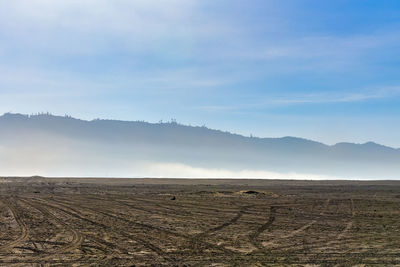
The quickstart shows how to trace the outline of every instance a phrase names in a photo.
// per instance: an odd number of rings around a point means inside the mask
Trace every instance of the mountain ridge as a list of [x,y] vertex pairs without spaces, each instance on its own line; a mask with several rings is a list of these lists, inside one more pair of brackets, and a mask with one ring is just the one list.
[[328,147],[332,147],[345,145],[366,146],[373,146],[390,149],[396,150],[400,150],[400,148],[397,148],[385,145],[380,144],[373,141],[368,141],[364,143],[343,142],[339,142],[335,144],[331,145],[326,144],[322,142],[306,138],[293,136],[272,137],[247,136],[218,129],[214,129],[203,126],[196,126],[181,124],[174,121],[157,123],[138,120],[126,121],[128,120],[102,119],[98,119],[86,120],[73,117],[66,115],[65,116],[55,115],[47,113],[30,115],[26,114],[16,113],[5,113],[2,115],[0,115],[0,120],[5,119],[16,119],[31,120],[47,118],[48,119],[58,119],[72,121],[80,123],[118,123],[128,125],[133,124],[137,124],[159,126],[166,126],[185,127],[190,128],[197,129],[201,128],[209,131],[221,133],[243,138],[257,139],[262,140],[285,140],[293,142],[300,141],[323,145]]
[[18,175],[23,165],[28,175],[33,173],[45,176],[64,175],[74,170],[74,176],[80,176],[82,172],[101,177],[104,173],[121,173],[125,176],[133,172],[143,173],[143,176],[151,177],[154,170],[163,166],[171,166],[159,171],[161,175],[170,169],[176,169],[178,174],[188,171],[196,173],[211,170],[232,175],[250,170],[259,173],[296,173],[335,177],[378,178],[398,179],[400,172],[400,150],[371,142],[361,144],[341,142],[334,145],[328,145],[312,140],[289,136],[278,138],[249,137],[225,131],[210,129],[204,126],[189,126],[180,124],[174,121],[163,123],[153,123],[141,121],[125,121],[96,119],[88,121],[65,116],[56,116],[49,114],[29,115],[6,113],[0,117],[0,149],[1,169]]

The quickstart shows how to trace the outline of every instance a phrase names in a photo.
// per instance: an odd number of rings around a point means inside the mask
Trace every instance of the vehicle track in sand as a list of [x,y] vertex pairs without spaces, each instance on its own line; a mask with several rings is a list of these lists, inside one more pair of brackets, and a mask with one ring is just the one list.
[[247,209],[255,205],[248,205],[240,208],[240,209],[233,218],[228,221],[217,226],[209,229],[202,233],[196,235],[195,237],[197,238],[201,238],[207,235],[221,230],[237,222],[243,215]]
[[30,202],[26,200],[22,199],[19,200],[41,212],[51,223],[57,226],[57,228],[62,229],[67,229],[72,235],[72,239],[70,242],[63,246],[57,249],[57,250],[53,253],[57,255],[73,251],[81,246],[84,239],[83,235],[78,231],[72,227],[67,224],[53,213],[47,208],[46,207],[42,205],[38,205],[37,203],[32,201]]
[[[165,216],[165,214],[173,214],[174,217],[178,217],[183,219],[191,215],[191,213],[182,211],[183,210],[178,210],[164,206],[163,205],[148,201],[147,202],[140,199],[118,200],[114,199],[110,197],[103,197],[105,198],[91,196],[90,199],[100,200],[101,201],[105,201],[109,203],[115,203],[123,207],[127,207],[131,210],[134,210],[147,213],[148,214],[158,214],[162,216]],[[141,207],[142,206],[137,203],[134,202],[136,201],[147,204],[150,203],[155,207],[159,208],[162,210],[158,210],[149,208],[145,208]]]
[[[113,212],[107,211],[102,211],[98,209],[86,206],[76,203],[69,203],[71,202],[66,203],[60,200],[52,199],[53,204],[55,203],[65,208],[74,209],[69,206],[72,204],[77,208],[106,216],[126,223],[129,225],[152,231],[158,231],[174,236],[188,240],[190,244],[191,243],[193,236],[168,230],[163,228],[140,222],[133,221],[125,218],[121,216],[126,214],[118,214]],[[208,248],[212,248],[225,253],[232,255],[234,252],[221,246],[199,239],[198,240],[197,244]],[[161,248],[155,249],[155,245],[154,245],[149,242],[147,242],[143,239],[140,239],[138,236],[132,235],[134,239],[141,241],[145,247],[152,250],[158,254],[159,252],[164,258],[167,253],[162,250]]]
[[344,238],[348,233],[352,227],[354,223],[354,219],[355,213],[354,203],[353,199],[349,199],[350,205],[350,210],[351,218],[346,224],[345,228],[338,234],[334,240],[328,242],[327,245],[330,245]]
[[[125,214],[120,214],[108,211],[104,211],[94,208],[82,205],[77,203],[73,203],[74,207],[80,208],[80,209],[89,211],[95,214],[100,214],[104,216],[110,217],[117,220],[122,221],[133,226],[146,229],[149,230],[155,230],[166,233],[171,235],[180,237],[189,238],[189,236],[185,234],[176,232],[149,224],[135,221],[119,216],[119,215],[123,215]],[[68,203],[63,202],[58,200],[52,199],[53,204],[55,203],[65,208],[70,208],[68,209],[74,210],[74,209],[69,206]],[[74,212],[79,213],[79,212],[75,210],[76,211]]]
[[[308,248],[310,249],[316,249],[321,250],[322,247],[325,251],[330,249],[336,245],[340,245],[340,241],[346,236],[352,227],[355,214],[354,205],[353,199],[349,199],[350,205],[350,211],[351,217],[349,221],[345,224],[345,228],[336,235],[336,237],[327,242],[325,241],[315,242],[311,244],[312,246]],[[310,252],[307,253],[310,253],[310,261],[317,261],[320,256],[321,256],[321,252],[318,252],[313,255],[312,256]],[[329,254],[336,253],[331,251],[332,252],[324,252],[323,255],[327,255]]]
[[[280,237],[279,240],[291,238],[299,234],[309,228],[313,225],[319,220],[317,219],[315,219],[313,220],[301,227],[297,229],[292,231],[287,234]],[[267,248],[277,244],[278,240],[271,240],[271,241],[261,243],[263,248]],[[318,214],[321,216],[323,216],[327,210],[329,205],[330,199],[327,199],[325,202],[323,210]]]
[[[229,206],[230,207],[222,207],[216,208],[212,206],[211,207],[209,203],[201,203],[193,201],[190,202],[184,201],[185,202],[175,201],[173,207],[166,205],[159,202],[164,200],[153,200],[137,197],[129,199],[131,200],[140,201],[148,203],[152,203],[158,206],[166,209],[175,211],[182,212],[187,215],[196,214],[210,214],[210,212],[236,212],[237,208],[231,208],[231,204],[225,204]],[[195,207],[196,211],[192,211]]]
[[[204,204],[188,202],[184,202],[174,201],[172,205],[165,204],[165,200],[155,200],[147,199],[136,197],[125,198],[117,200],[119,196],[110,195],[112,196],[105,196],[101,197],[97,196],[90,196],[90,199],[94,199],[104,201],[104,200],[118,203],[123,205],[133,207],[131,208],[149,212],[154,213],[154,210],[144,209],[140,207],[137,202],[148,204],[162,209],[163,211],[174,214],[174,216],[181,216],[204,215],[211,215],[214,211],[221,212],[234,212],[237,210],[230,208],[219,209],[211,207],[209,204]],[[156,213],[166,214],[160,211],[156,211]],[[195,211],[192,209],[195,208]]]
[[351,220],[346,223],[346,227],[344,229],[336,238],[338,240],[342,239],[344,236],[348,234],[348,233],[352,227],[354,223],[354,218],[355,214],[354,203],[353,199],[350,199],[351,216]]
[[[84,221],[92,225],[96,225],[94,226],[99,227],[102,229],[107,229],[110,227],[106,225],[86,218],[82,216],[76,211],[72,208],[69,208],[73,211],[72,212],[64,208],[60,207],[57,205],[52,205],[47,203],[39,202],[38,203],[38,199],[36,199],[32,201],[37,201],[38,204],[46,206],[50,208],[54,208],[59,210],[69,215],[70,216],[82,221]],[[100,238],[96,237],[92,235],[83,234],[85,238],[89,239],[93,241],[105,249],[109,252],[110,248],[118,250],[118,253],[116,253],[114,250],[113,254],[118,254],[122,253],[123,254],[128,254],[127,250],[115,244],[106,241]]]
[[[193,240],[191,235],[176,232],[172,231],[162,228],[140,222],[133,221],[125,218],[121,216],[122,214],[117,214],[112,212],[106,211],[101,211],[97,209],[84,206],[74,203],[75,206],[95,213],[101,214],[126,223],[129,225],[152,231],[158,231],[174,236],[185,239],[190,241]],[[136,239],[142,242],[144,246],[150,249],[164,257],[165,257],[166,253],[160,248],[155,249],[155,245],[154,245],[149,242],[144,241],[144,239],[141,239],[134,235],[132,236]],[[201,245],[209,248],[213,248],[219,250],[221,250],[226,253],[232,254],[232,251],[225,248],[205,241],[199,238],[197,243],[201,243]],[[61,206],[68,207],[66,204],[56,200],[52,200],[55,202],[61,205]]]
[[[48,200],[44,203],[45,200],[39,199],[35,199],[36,201],[40,201],[40,204],[57,209],[79,219],[84,220],[91,223],[104,229],[113,229],[115,234],[122,236],[129,236],[132,240],[136,241],[144,247],[154,252],[165,260],[170,262],[174,261],[168,255],[168,253],[164,252],[161,248],[146,240],[135,235],[131,234],[128,232],[121,233],[121,228],[116,228],[112,225],[107,225],[82,217],[86,216],[77,211],[73,208],[53,199],[51,205]],[[132,221],[116,216],[94,209],[86,208],[86,209],[96,213],[100,213],[104,215],[110,216],[114,218],[123,221],[133,222]],[[102,242],[102,240],[98,238],[94,238],[98,242]],[[127,255],[128,253],[124,248],[124,255]],[[118,255],[118,252],[108,256]],[[120,249],[119,245],[117,248]],[[150,228],[152,230],[156,229]]]
[[[199,242],[200,243],[204,243],[204,239],[209,235],[212,233],[217,232],[231,225],[236,223],[243,215],[246,211],[246,210],[255,205],[245,205],[247,206],[242,206],[237,212],[235,216],[228,221],[225,222],[215,227],[209,229],[203,232],[197,234],[193,236],[192,237],[190,241],[190,246],[195,248],[200,246]],[[231,254],[234,252],[228,249],[227,249],[220,245],[214,245],[221,249],[224,249],[226,253],[227,252]]]
[[249,235],[249,239],[252,244],[258,249],[262,249],[263,247],[260,241],[257,240],[258,236],[263,232],[269,228],[270,228],[273,223],[275,220],[276,215],[276,211],[277,207],[273,206],[270,206],[269,218],[268,218],[267,222],[261,225],[253,234]]
[[3,204],[9,209],[13,217],[21,231],[20,235],[14,240],[5,244],[0,246],[0,252],[7,252],[11,249],[15,247],[17,245],[24,242],[28,238],[29,234],[29,231],[23,220],[21,219],[20,215],[12,204],[7,200],[2,199]]
[[350,220],[347,221],[343,230],[339,232],[336,236],[331,238],[330,241],[322,240],[318,242],[314,242],[312,245],[312,247],[318,247],[325,246],[327,247],[336,243],[337,243],[346,236],[352,227],[354,223],[353,219],[354,221],[355,212],[353,199],[349,199],[350,213]]

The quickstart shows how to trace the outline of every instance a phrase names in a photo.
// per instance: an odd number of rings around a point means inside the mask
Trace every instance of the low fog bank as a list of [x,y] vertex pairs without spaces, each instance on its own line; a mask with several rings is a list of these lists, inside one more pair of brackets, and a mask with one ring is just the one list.
[[130,153],[126,151],[118,153],[115,149],[111,149],[106,146],[101,147],[91,144],[78,142],[63,138],[51,140],[42,136],[34,138],[40,141],[34,145],[27,145],[28,141],[24,140],[21,144],[14,144],[10,147],[0,147],[0,158],[1,174],[4,176],[28,176],[37,175],[49,177],[133,177],[176,178],[254,178],[277,179],[339,179],[345,177],[332,177],[323,175],[291,173],[282,173],[258,169],[246,169],[223,167],[218,168],[214,167],[210,168],[191,166],[183,163],[175,162],[157,162],[151,161],[151,156],[146,154],[144,150],[136,149]]
[[262,178],[285,179],[400,179],[400,150],[372,143],[360,144],[341,143],[333,146],[298,138],[289,137],[281,138],[261,138],[247,137],[201,127],[192,127],[171,123],[152,124],[144,122],[128,122],[104,120],[84,121],[71,118],[48,115],[27,116],[16,114],[7,114],[0,117],[0,174],[12,176],[29,176],[33,175],[52,176],[136,177],[218,178]]

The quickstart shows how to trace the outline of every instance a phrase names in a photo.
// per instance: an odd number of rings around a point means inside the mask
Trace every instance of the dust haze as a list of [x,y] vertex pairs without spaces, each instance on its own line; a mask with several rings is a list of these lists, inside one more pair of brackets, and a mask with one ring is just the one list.
[[0,117],[0,153],[2,173],[9,176],[22,176],[40,175],[44,176],[115,177],[171,177],[194,178],[245,178],[306,179],[396,179],[400,170],[400,150],[379,145],[371,142],[363,144],[341,143],[331,146],[309,140],[294,137],[274,138],[247,137],[204,127],[194,127],[182,125],[175,122],[165,123],[128,122],[122,121],[101,120],[85,121],[67,117],[54,116],[49,114],[31,116],[16,114],[6,114]]

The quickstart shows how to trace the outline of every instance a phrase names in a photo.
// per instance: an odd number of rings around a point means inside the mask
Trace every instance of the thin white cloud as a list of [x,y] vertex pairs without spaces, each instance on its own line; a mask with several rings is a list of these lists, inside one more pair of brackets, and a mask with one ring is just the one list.
[[[76,0],[62,1],[40,0],[33,1],[27,0],[14,0],[16,1],[1,2],[2,18],[3,23],[10,27],[24,27],[28,24],[33,23],[32,27],[51,29],[53,28],[57,29],[61,28],[82,31],[90,31],[95,30],[112,31],[141,32],[166,29],[169,23],[177,23],[191,15],[196,2],[192,0],[163,0],[159,1],[147,0],[134,0],[136,1],[122,0],[109,1],[103,0]],[[14,18],[14,21],[9,21],[8,18]]]
[[261,57],[270,58],[275,58],[284,57],[296,59],[302,58],[304,59],[330,57],[339,55],[348,56],[356,56],[364,53],[369,50],[386,45],[390,43],[399,43],[400,39],[397,32],[389,32],[387,33],[375,33],[368,35],[355,35],[343,37],[339,36],[317,36],[303,37],[291,39],[284,42],[279,42],[274,46],[268,47],[268,45],[264,48],[265,52],[260,54]]
[[[166,61],[180,58],[199,68],[219,70],[229,67],[233,70],[229,79],[236,81],[239,75],[245,80],[285,73],[293,73],[305,71],[342,71],[350,67],[363,66],[364,60],[377,50],[400,44],[399,32],[377,32],[366,35],[339,36],[331,35],[317,35],[299,36],[285,29],[284,33],[278,36],[279,29],[284,30],[284,26],[276,23],[273,29],[267,29],[269,25],[262,25],[264,32],[257,32],[254,25],[242,25],[224,14],[223,10],[219,10],[219,17],[212,14],[206,7],[211,1],[183,0],[138,0],[134,1],[124,0],[109,1],[103,0],[82,0],[60,1],[40,0],[34,1],[26,0],[0,1],[0,28],[6,39],[0,44],[7,53],[3,53],[2,60],[12,64],[14,57],[21,57],[22,62],[35,64],[42,61],[63,60],[70,55],[108,55],[113,63],[113,53],[121,53],[126,57],[138,62],[137,56],[147,52],[158,58],[166,57]],[[262,62],[263,66],[259,68],[249,67],[256,61]],[[285,14],[278,14],[276,20]],[[259,34],[263,34],[263,38],[259,38]]]
[[140,51],[157,49],[160,43],[173,43],[177,45],[184,45],[200,39],[206,39],[212,36],[219,36],[229,28],[221,23],[217,23],[205,13],[200,11],[200,1],[192,0],[163,0],[159,1],[149,0],[137,0],[133,1],[125,0],[108,1],[104,0],[56,1],[41,0],[35,1],[21,0],[0,2],[0,30],[15,41],[10,46],[17,45],[19,41],[29,42],[30,48],[42,53],[87,54],[103,53],[107,51],[112,51],[116,48],[125,51]]
[[349,103],[362,102],[372,100],[387,99],[396,97],[400,97],[400,86],[384,86],[373,89],[366,89],[362,91],[335,93],[328,92],[326,93],[319,93],[309,94],[305,93],[301,94],[286,94],[283,96],[271,96],[267,98],[262,96],[256,97],[248,97],[246,101],[238,101],[239,104],[231,105],[207,105],[197,106],[194,108],[212,112],[218,111],[229,112],[233,112],[253,109],[274,108],[284,106],[309,104],[340,103]]
[[226,49],[221,51],[220,56],[224,56],[227,59],[231,58],[260,63],[263,67],[255,71],[258,75],[271,76],[277,74],[285,74],[310,72],[317,73],[355,71],[372,67],[377,67],[370,64],[373,60],[374,56],[385,57],[390,57],[391,52],[400,47],[400,36],[399,31],[389,30],[385,30],[364,34],[356,34],[345,36],[336,35],[332,34],[328,35],[321,35],[310,33],[306,36],[298,36],[294,34],[278,37],[273,33],[266,33],[264,39],[260,41],[255,40],[251,38],[238,41],[233,49]]
[[387,86],[385,87],[381,87],[371,90],[365,90],[357,92],[339,93],[327,93],[309,94],[305,94],[287,98],[278,98],[271,101],[272,103],[285,104],[303,104],[336,103],[359,102],[377,99],[383,99],[395,97],[400,97],[400,86]]

